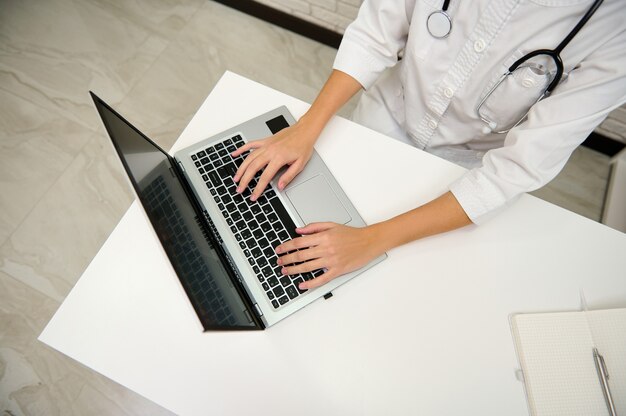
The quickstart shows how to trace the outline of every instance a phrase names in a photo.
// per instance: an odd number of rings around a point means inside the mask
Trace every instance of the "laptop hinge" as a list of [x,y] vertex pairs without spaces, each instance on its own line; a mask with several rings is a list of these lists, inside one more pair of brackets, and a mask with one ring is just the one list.
[[186,172],[185,171],[184,167],[181,161],[177,161],[177,163],[182,172]]
[[256,303],[255,302],[254,306],[257,312],[258,316],[263,316],[263,314],[258,304]]

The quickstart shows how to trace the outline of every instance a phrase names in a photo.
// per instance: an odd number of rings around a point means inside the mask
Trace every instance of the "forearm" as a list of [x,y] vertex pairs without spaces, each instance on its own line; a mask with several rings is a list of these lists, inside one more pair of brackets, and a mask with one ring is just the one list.
[[310,108],[300,119],[299,123],[316,132],[316,137],[319,135],[332,116],[351,98],[362,88],[361,84],[348,74],[334,69],[327,81]]
[[453,230],[471,224],[470,220],[461,206],[451,192],[447,192],[434,200],[424,205],[385,221],[370,226],[372,242],[376,245],[381,253],[421,238]]

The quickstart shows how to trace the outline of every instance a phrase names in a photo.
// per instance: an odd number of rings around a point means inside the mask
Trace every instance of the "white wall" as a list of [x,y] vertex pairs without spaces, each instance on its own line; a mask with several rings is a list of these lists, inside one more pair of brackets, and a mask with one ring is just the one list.
[[258,3],[261,3],[290,14],[336,32],[343,33],[345,29],[356,16],[362,0],[254,0]]

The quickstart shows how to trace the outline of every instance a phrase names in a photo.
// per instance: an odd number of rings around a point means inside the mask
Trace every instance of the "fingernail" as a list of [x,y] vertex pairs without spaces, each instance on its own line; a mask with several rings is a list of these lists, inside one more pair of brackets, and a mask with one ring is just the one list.
[[241,193],[242,192],[242,188],[241,187],[237,187],[236,190],[237,193]]
[[287,275],[287,271],[286,268],[282,268],[281,271],[281,272],[283,275]]
[[280,265],[278,266],[282,265],[282,259],[279,258],[276,263],[278,264],[276,265]]
[[256,195],[252,195],[250,199],[252,200],[250,201],[254,201],[253,202],[257,200],[257,196]]
[[[277,254],[281,254],[282,252],[282,248],[280,247],[276,247],[275,251]],[[280,262],[280,259],[279,260]]]
[[304,283],[301,283],[298,285],[299,289],[304,290],[308,289],[304,286]]
[[284,183],[280,182],[279,181],[278,187],[280,188],[278,189],[282,191],[284,187]]

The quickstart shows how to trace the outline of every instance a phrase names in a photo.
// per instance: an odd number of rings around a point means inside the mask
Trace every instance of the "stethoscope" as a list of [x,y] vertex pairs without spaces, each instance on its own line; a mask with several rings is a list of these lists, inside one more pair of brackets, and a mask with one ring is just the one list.
[[[494,86],[490,89],[486,95],[479,103],[476,109],[477,114],[481,120],[488,124],[490,131],[500,134],[506,133],[524,121],[532,107],[541,100],[549,96],[560,81],[562,77],[564,69],[560,53],[569,43],[596,11],[604,0],[596,0],[577,24],[555,49],[541,49],[533,51],[523,56],[513,63]],[[489,119],[481,113],[482,106],[502,82],[516,70],[521,68],[533,66],[531,65],[522,65],[531,59],[541,55],[546,56],[554,62],[556,69],[555,76],[544,91],[517,122],[508,128],[495,131],[497,124]],[[441,10],[431,13],[427,19],[427,29],[432,36],[439,39],[447,37],[452,29],[452,22],[450,17],[447,12],[450,0],[445,0]]]

